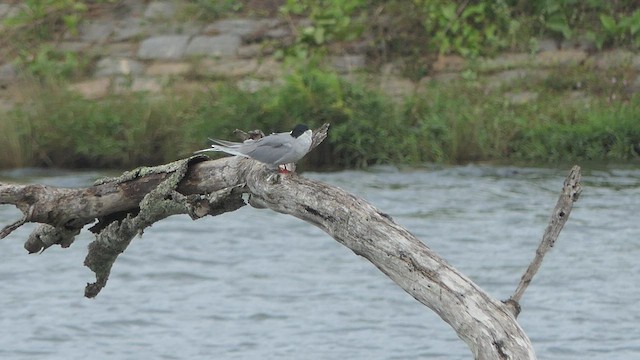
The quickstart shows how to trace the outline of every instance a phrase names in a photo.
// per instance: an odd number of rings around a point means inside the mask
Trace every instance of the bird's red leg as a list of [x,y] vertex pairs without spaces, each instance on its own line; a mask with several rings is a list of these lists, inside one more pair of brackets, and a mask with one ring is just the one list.
[[288,170],[286,166],[287,165],[278,165],[278,172],[282,174],[289,174],[291,171]]

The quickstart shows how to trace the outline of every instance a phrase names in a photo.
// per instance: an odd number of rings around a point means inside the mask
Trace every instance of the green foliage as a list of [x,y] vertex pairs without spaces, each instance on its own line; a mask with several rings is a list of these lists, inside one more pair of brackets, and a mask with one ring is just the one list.
[[518,24],[511,16],[510,10],[505,1],[480,1],[460,3],[442,0],[414,0],[427,35],[431,37],[430,46],[439,53],[456,53],[466,56],[473,57],[483,54],[490,54],[507,46],[509,36],[517,28]]
[[34,38],[48,41],[55,32],[56,28],[62,25],[68,30],[72,32],[77,31],[77,27],[83,15],[88,9],[88,3],[95,3],[110,2],[114,0],[93,1],[65,0],[26,0],[21,3],[22,5],[14,16],[4,19],[4,25],[10,28],[18,29],[30,38]]
[[191,16],[203,21],[209,21],[217,19],[229,14],[230,13],[238,12],[242,10],[244,6],[242,2],[237,0],[190,0],[184,10],[190,18]]
[[602,31],[598,32],[593,31],[588,33],[589,37],[595,42],[598,48],[602,48],[605,44],[618,45],[630,44],[636,48],[640,48],[640,8],[628,15],[619,14],[617,20],[614,16],[601,13],[599,18]]
[[332,123],[331,136],[326,142],[326,148],[319,150],[320,154],[312,154],[308,160],[320,166],[343,167],[360,167],[375,163],[394,161],[402,158],[403,150],[387,142],[379,142],[380,137],[397,136],[397,129],[391,104],[380,94],[359,86],[348,83],[336,74],[313,68],[307,68],[296,71],[285,78],[283,86],[263,89],[254,94],[248,94],[228,85],[223,85],[210,95],[211,100],[199,108],[197,118],[209,120],[198,122],[198,133],[219,137],[229,136],[234,128],[249,129],[257,127],[267,132],[293,128],[296,123],[305,123],[312,127],[318,126],[325,122]]
[[99,102],[85,100],[57,86],[45,85],[34,85],[31,91],[36,102],[27,109],[17,109],[7,116],[8,121],[3,126],[8,130],[13,129],[13,146],[25,147],[21,149],[12,148],[10,152],[28,154],[22,165],[40,165],[70,167],[132,167],[138,164],[156,164],[171,160],[181,150],[179,134],[180,123],[176,117],[181,109],[179,104],[168,99],[158,102],[148,99],[141,95],[135,95],[119,98],[112,98]]
[[629,103],[618,102],[612,104],[601,100],[593,109],[582,106],[575,106],[569,110],[573,112],[571,121],[550,121],[522,132],[520,138],[516,140],[513,146],[517,149],[513,157],[529,161],[540,161],[547,162],[551,161],[616,160],[630,160],[638,157],[640,148],[640,126],[637,109],[640,108],[640,98],[636,96],[631,99]]
[[360,36],[364,28],[362,22],[363,18],[360,10],[367,4],[366,0],[288,0],[280,8],[280,12],[284,17],[305,16],[309,19],[310,23],[297,30],[296,42],[289,50],[289,54],[299,58],[307,58],[313,52],[333,41],[348,41],[353,40]]
[[296,123],[305,123],[314,128],[327,121],[332,124],[327,141],[304,159],[303,168],[329,168],[362,167],[380,163],[417,164],[424,162],[463,163],[471,161],[521,161],[541,163],[573,160],[600,160],[623,161],[637,159],[640,153],[640,99],[637,95],[613,101],[608,94],[624,91],[597,84],[608,79],[607,74],[587,78],[585,88],[593,91],[590,98],[576,100],[567,95],[573,81],[583,81],[584,68],[565,73],[573,80],[558,88],[553,82],[526,83],[541,95],[526,105],[511,104],[500,90],[484,91],[480,79],[459,81],[448,84],[434,83],[402,102],[394,102],[382,93],[355,82],[348,82],[334,73],[316,68],[300,68],[285,78],[282,84],[264,88],[254,93],[241,92],[233,83],[220,83],[207,93],[187,95],[166,94],[152,99],[140,94],[112,97],[99,101],[86,100],[48,82],[35,84],[26,92],[32,96],[28,107],[17,109],[0,118],[0,141],[4,146],[0,159],[0,167],[34,165],[73,167],[130,167],[162,163],[190,155],[193,151],[207,146],[207,137],[234,139],[233,130],[237,128],[245,130],[261,129],[267,133],[291,129]]
[[86,65],[86,61],[84,61],[73,52],[63,52],[56,50],[53,46],[44,44],[34,49],[30,52],[26,50],[21,50],[20,53],[19,61],[29,75],[45,81],[52,80],[60,80],[69,79],[80,74]]
[[[410,56],[412,51],[422,54],[427,52],[443,54],[454,53],[467,57],[488,56],[505,49],[527,50],[534,36],[554,37],[560,40],[590,40],[599,48],[610,46],[628,46],[637,49],[640,45],[640,10],[634,0],[607,1],[603,0],[543,0],[539,1],[507,0],[448,1],[444,0],[414,0],[410,2],[399,0],[384,1],[374,0],[325,0],[321,1],[301,0],[287,0],[280,10],[285,17],[306,16],[310,20],[309,24],[298,29],[296,42],[289,50],[289,55],[304,59],[315,53],[322,52],[329,43],[336,41],[348,41],[358,37],[366,27],[376,38],[377,47],[384,46],[390,50]],[[416,24],[422,27],[417,30]]]
[[640,11],[635,0],[608,1],[602,0],[544,0],[523,4],[519,2],[518,6],[522,11],[521,16],[527,16],[536,20],[540,32],[549,34],[561,39],[571,40],[585,38],[593,42],[599,50],[607,46],[629,46],[633,48],[640,48]]
[[67,79],[82,73],[88,62],[80,58],[77,54],[70,52],[61,52],[52,45],[46,44],[47,41],[54,40],[54,36],[58,35],[66,31],[75,34],[83,16],[92,4],[114,2],[114,0],[98,0],[90,1],[68,0],[25,0],[17,7],[18,11],[13,16],[3,19],[1,36],[7,43],[3,45],[3,56],[5,60],[16,59],[24,67],[28,74],[44,80],[55,79]]
[[459,83],[446,87],[432,85],[427,88],[425,95],[410,99],[405,105],[405,114],[414,130],[414,136],[418,136],[418,142],[422,148],[421,158],[427,161],[453,163],[460,163],[493,159],[503,159],[509,156],[509,144],[522,126],[521,120],[514,113],[510,106],[506,104],[498,97],[490,96],[480,97],[472,95],[480,90],[473,85]]

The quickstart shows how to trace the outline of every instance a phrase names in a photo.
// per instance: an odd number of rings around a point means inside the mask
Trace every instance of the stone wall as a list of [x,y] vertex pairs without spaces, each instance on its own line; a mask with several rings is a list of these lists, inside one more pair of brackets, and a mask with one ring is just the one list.
[[[66,34],[55,45],[57,49],[81,53],[95,59],[92,75],[69,86],[85,97],[95,99],[114,93],[143,91],[153,93],[169,88],[177,89],[204,90],[216,79],[233,79],[243,90],[254,91],[264,86],[268,86],[281,77],[285,70],[273,52],[294,41],[293,25],[280,18],[231,18],[205,23],[181,20],[181,1],[155,1],[149,2],[124,0],[116,7],[91,16],[80,24],[77,34]],[[583,44],[574,44],[560,48],[554,41],[544,40],[539,43],[538,51],[533,53],[504,54],[498,57],[474,62],[473,67],[483,78],[489,91],[519,81],[545,78],[552,67],[583,64],[585,68],[605,71],[612,67],[624,66],[633,69],[633,78],[625,79],[631,92],[640,92],[640,55],[622,50],[594,53]],[[401,76],[402,61],[381,66],[372,83],[393,97],[401,98],[421,89],[425,83],[432,81],[446,82],[461,77],[462,71],[471,65],[458,56],[442,56],[433,63],[432,74],[416,82]],[[367,56],[363,53],[342,54],[338,52],[327,59],[327,63],[346,76],[367,70]],[[15,65],[8,62],[0,65],[0,84],[5,88],[10,84],[18,82],[20,77]],[[510,101],[521,103],[535,99],[537,94],[525,91],[505,94]],[[0,4],[0,17],[12,16],[20,5]],[[5,98],[0,104],[7,108],[12,100]]]

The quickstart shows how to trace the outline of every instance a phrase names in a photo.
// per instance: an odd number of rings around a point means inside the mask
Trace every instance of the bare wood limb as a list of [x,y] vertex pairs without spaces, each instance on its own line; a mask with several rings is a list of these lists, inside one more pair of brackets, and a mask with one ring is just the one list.
[[564,182],[563,188],[546,229],[541,242],[532,261],[524,273],[517,288],[512,296],[505,302],[509,307],[513,314],[517,317],[520,312],[520,301],[525,291],[530,284],[533,278],[539,269],[545,256],[554,245],[560,233],[568,219],[572,209],[573,205],[578,199],[581,192],[581,171],[580,167],[576,165],[571,170]]
[[247,177],[247,184],[254,199],[259,201],[260,205],[282,213],[293,215],[318,227],[355,253],[366,258],[414,298],[434,311],[457,332],[458,336],[468,344],[477,359],[535,359],[530,341],[505,305],[489,296],[469,279],[455,269],[409,232],[393,222],[390,217],[365,201],[335,187],[298,176],[283,176],[271,177],[271,181],[264,180],[268,175],[263,168],[253,168]]
[[[30,185],[0,185],[0,203],[12,203],[24,211],[33,206],[33,216],[28,220],[47,224],[56,231],[77,231],[90,221],[99,220],[92,228],[97,238],[91,243],[85,264],[96,273],[96,281],[85,288],[85,295],[92,298],[106,285],[111,268],[118,255],[125,250],[133,238],[151,224],[173,214],[186,213],[193,218],[235,210],[243,205],[242,193],[249,193],[252,205],[292,215],[319,227],[356,254],[366,258],[413,297],[433,310],[469,345],[476,359],[536,359],[531,344],[508,306],[490,296],[410,233],[369,203],[338,188],[293,174],[283,175],[272,172],[265,165],[246,158],[230,157],[204,162],[202,157],[194,157],[159,167],[137,169],[118,178],[99,182],[87,189],[63,189]],[[70,244],[69,237],[51,243]],[[323,134],[314,134],[319,140],[316,145],[326,136],[326,127]],[[51,240],[39,244],[44,248]]]
[[12,232],[27,222],[29,218],[29,214],[27,213],[20,219],[4,227],[0,232],[0,239],[4,238],[10,234]]

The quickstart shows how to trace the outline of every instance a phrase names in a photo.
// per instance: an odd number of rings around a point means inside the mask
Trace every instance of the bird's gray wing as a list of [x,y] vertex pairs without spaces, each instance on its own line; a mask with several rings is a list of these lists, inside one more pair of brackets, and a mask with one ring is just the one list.
[[289,133],[280,133],[278,134],[273,134],[258,140],[250,144],[244,143],[239,150],[252,158],[265,163],[274,163],[280,159],[292,149],[292,138]]
[[229,141],[225,140],[209,138],[210,141],[215,144],[227,147],[235,147],[240,145],[243,143]]

